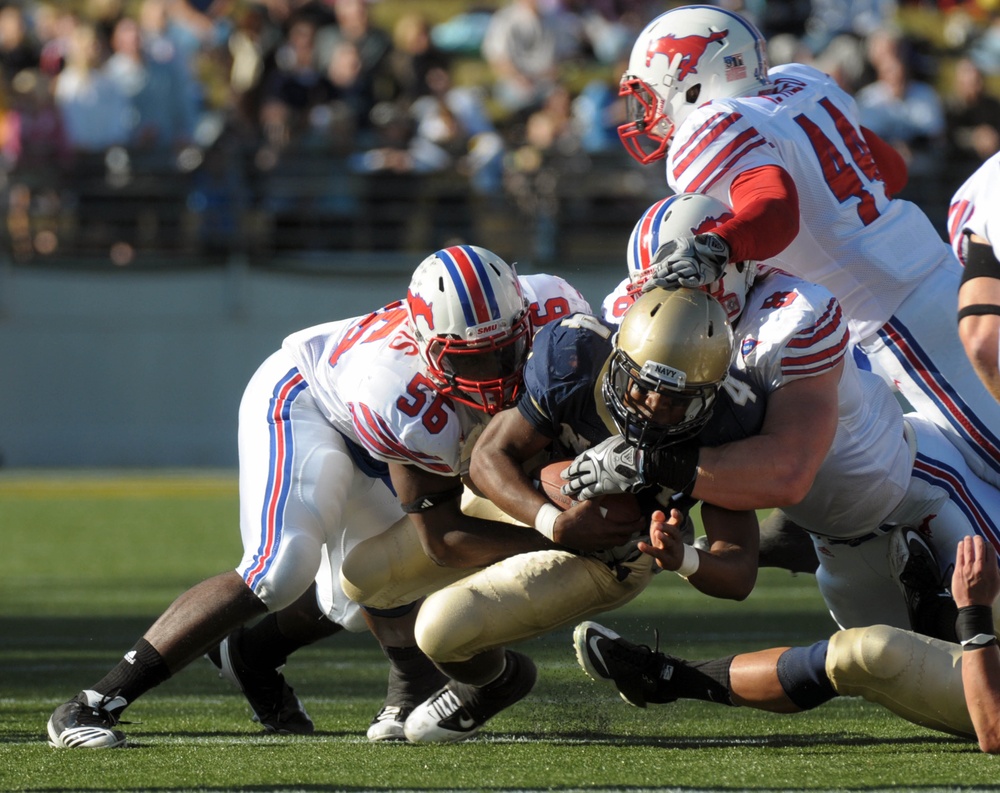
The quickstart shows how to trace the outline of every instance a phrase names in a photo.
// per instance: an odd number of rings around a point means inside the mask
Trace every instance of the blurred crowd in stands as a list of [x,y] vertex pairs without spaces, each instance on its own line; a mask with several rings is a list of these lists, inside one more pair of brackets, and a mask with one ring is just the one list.
[[[543,261],[565,253],[566,223],[591,231],[603,225],[621,235],[664,186],[661,166],[638,167],[623,151],[615,132],[623,111],[616,89],[635,36],[650,19],[675,3],[640,0],[501,0],[474,2],[375,0],[8,0],[0,5],[0,164],[8,246],[16,261],[36,261],[89,251],[126,265],[145,249],[214,253],[438,246],[453,236],[477,235],[477,242],[502,252],[531,236],[530,254]],[[947,201],[954,187],[1000,147],[1000,0],[945,0],[915,3],[875,0],[726,0],[726,5],[751,17],[768,38],[771,62],[806,61],[833,75],[857,98],[864,124],[898,147],[910,165],[911,180],[904,196],[921,204],[942,230]]]

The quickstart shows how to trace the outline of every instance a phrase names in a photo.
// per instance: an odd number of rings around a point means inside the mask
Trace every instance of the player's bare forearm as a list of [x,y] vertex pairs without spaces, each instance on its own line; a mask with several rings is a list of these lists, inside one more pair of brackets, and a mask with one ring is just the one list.
[[[962,677],[966,703],[982,751],[993,754],[1000,753],[1000,650],[995,643],[975,649],[971,641],[962,654]],[[958,543],[952,580],[953,597],[959,608],[977,607],[981,609],[991,607],[1000,593],[1000,573],[997,566],[997,556],[991,544],[980,536],[965,537]],[[960,615],[960,640],[962,635]]]
[[[741,600],[746,598],[752,590],[756,581],[759,532],[755,515],[751,512],[733,512],[703,504],[702,517],[710,543],[709,551],[694,551],[697,555],[697,570],[685,577],[695,588],[707,595],[719,598]],[[650,528],[650,541],[638,543],[639,550],[653,557],[661,569],[679,572],[685,563],[685,550],[680,531],[682,520],[679,512],[673,510],[668,520],[662,513],[654,513]]]
[[838,385],[844,364],[840,364],[821,375],[788,383],[770,395],[764,424],[759,435],[715,447],[702,447],[692,496],[707,503],[733,510],[752,510],[787,506],[799,503],[809,491],[834,439],[839,416]]
[[469,467],[469,475],[478,490],[507,514],[523,523],[532,525],[540,507],[550,501],[535,488],[522,466],[549,444],[550,440],[535,430],[514,408],[494,416],[476,443]]
[[553,546],[534,529],[466,516],[461,510],[462,485],[460,477],[433,474],[415,466],[390,464],[390,473],[400,501],[418,532],[425,553],[439,565],[464,569],[488,565],[513,555]]
[[751,593],[756,583],[759,549],[759,528],[755,513],[751,511],[736,511],[724,509],[706,503],[702,505],[702,521],[709,544],[709,552],[700,551],[701,561],[698,572],[688,578],[689,582],[700,591],[714,597],[743,600]]
[[550,444],[550,439],[540,434],[513,408],[495,416],[483,432],[474,449],[470,464],[470,476],[475,486],[482,494],[510,516],[528,525],[532,525],[540,507],[548,503],[548,499],[537,490],[523,469],[524,463]]

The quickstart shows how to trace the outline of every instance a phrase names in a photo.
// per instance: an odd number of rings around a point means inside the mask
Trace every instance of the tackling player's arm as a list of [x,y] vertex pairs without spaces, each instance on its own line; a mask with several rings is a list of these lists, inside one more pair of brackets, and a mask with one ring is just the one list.
[[[748,596],[755,586],[758,566],[759,542],[759,529],[755,513],[751,511],[731,511],[703,503],[701,513],[703,526],[709,543],[709,551],[698,550],[684,544],[681,537],[682,515],[677,509],[672,510],[669,520],[663,512],[655,512],[650,527],[650,543],[640,542],[638,546],[641,551],[655,558],[659,567],[665,570],[679,572],[698,590],[713,597],[742,600]],[[695,572],[686,572],[692,565]]]
[[996,399],[1000,400],[1000,363],[998,359],[998,340],[1000,336],[1000,316],[996,313],[1000,304],[1000,263],[988,239],[976,234],[969,234],[964,243],[964,263],[963,277],[958,296],[959,333],[963,346],[977,374]]
[[[470,467],[470,475],[476,487],[497,506],[516,519],[533,526],[541,508],[552,503],[535,486],[523,469],[523,464],[550,445],[551,439],[532,426],[514,407],[502,412],[493,418],[474,447]],[[644,522],[614,523],[602,518],[597,502],[584,502],[558,514],[553,529],[553,539],[561,545],[583,551],[605,550],[626,542],[633,534],[644,530]]]
[[469,517],[463,514],[460,508],[463,487],[460,477],[434,474],[412,465],[389,463],[390,475],[400,501],[418,532],[425,553],[440,566],[460,568],[484,567],[516,554],[555,547],[532,528]]
[[696,480],[691,494],[694,498],[731,510],[744,510],[786,506],[799,503],[809,491],[834,439],[839,418],[838,385],[844,365],[842,361],[828,371],[818,375],[789,382],[769,394],[764,423],[758,435],[713,447],[702,447],[699,453]]
[[712,231],[728,244],[730,261],[762,261],[781,253],[797,236],[799,229],[799,203],[796,185],[787,171],[777,165],[766,165],[746,171],[735,178],[730,188],[730,203],[735,215]]
[[952,583],[953,598],[959,608],[958,631],[964,650],[962,654],[962,677],[966,703],[982,751],[989,753],[1000,753],[1000,650],[993,635],[992,605],[1000,593],[1000,571],[997,566],[997,557],[992,545],[979,536],[965,538],[958,544]]

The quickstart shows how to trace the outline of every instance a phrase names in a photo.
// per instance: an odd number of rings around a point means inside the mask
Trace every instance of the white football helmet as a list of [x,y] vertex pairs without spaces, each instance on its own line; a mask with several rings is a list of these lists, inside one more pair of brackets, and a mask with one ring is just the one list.
[[[627,293],[636,297],[655,270],[653,260],[660,247],[673,239],[686,238],[711,231],[733,216],[732,210],[720,201],[710,196],[696,193],[686,193],[671,196],[656,202],[644,212],[631,233],[627,253],[630,283]],[[730,321],[735,322],[745,306],[746,296],[753,284],[759,269],[757,262],[727,262],[721,278],[702,288],[716,298],[725,309]]]
[[754,95],[770,87],[765,40],[759,31],[743,17],[719,7],[694,5],[680,7],[663,13],[646,26],[633,45],[627,71],[621,79],[619,95],[626,97],[628,122],[618,127],[619,135],[628,152],[644,165],[664,156],[674,131],[696,107],[714,99]]
[[[644,294],[628,309],[614,338],[613,349],[602,385],[602,395],[619,432],[631,444],[641,449],[668,445],[693,436],[705,425],[711,416],[717,393],[728,373],[735,346],[733,331],[721,305],[703,290],[685,288],[670,290],[656,288]],[[668,397],[677,418],[670,424],[658,423],[643,405],[649,391]]]
[[528,307],[514,269],[494,253],[476,246],[460,245],[440,250],[425,259],[417,268],[411,280],[406,300],[409,323],[432,383],[438,391],[452,399],[492,415],[513,404],[520,393],[524,365],[531,345],[531,328]]

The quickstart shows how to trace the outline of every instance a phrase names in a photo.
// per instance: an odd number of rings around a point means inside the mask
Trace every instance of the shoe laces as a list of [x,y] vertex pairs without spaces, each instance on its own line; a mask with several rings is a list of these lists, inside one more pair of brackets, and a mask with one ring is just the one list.
[[628,666],[638,669],[644,673],[648,673],[652,670],[658,673],[664,657],[659,652],[659,629],[654,629],[654,647],[643,644],[636,644],[622,638],[609,642],[607,653],[610,659]]
[[76,721],[80,724],[86,726],[96,726],[106,728],[111,728],[119,724],[129,724],[133,722],[122,721],[116,713],[106,707],[118,698],[117,694],[103,694],[96,704],[92,704],[88,701],[79,702],[80,708],[76,716]]
[[384,705],[374,718],[372,723],[376,723],[386,721],[403,721],[404,709],[396,705]]
[[465,706],[456,693],[449,686],[442,689],[433,699],[429,704],[428,707],[433,716],[440,721],[448,718]]

